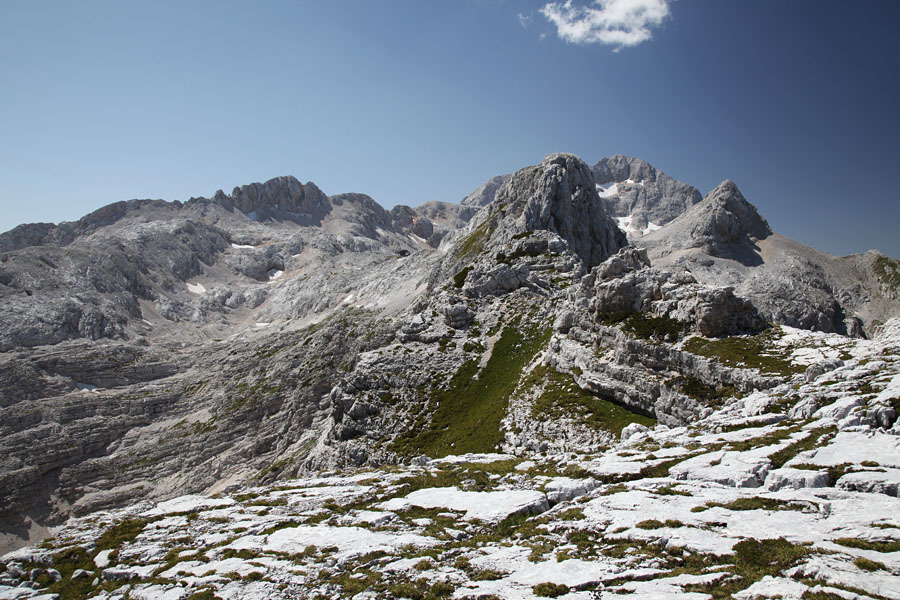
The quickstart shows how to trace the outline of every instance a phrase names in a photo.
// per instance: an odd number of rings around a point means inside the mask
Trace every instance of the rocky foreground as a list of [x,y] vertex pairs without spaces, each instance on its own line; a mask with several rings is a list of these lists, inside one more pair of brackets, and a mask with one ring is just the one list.
[[[792,366],[793,376],[768,389],[725,397],[688,426],[668,427],[651,420],[622,427],[620,440],[590,452],[566,452],[516,445],[508,435],[503,454],[471,454],[433,459],[421,455],[409,464],[346,470],[254,487],[234,486],[212,496],[191,495],[73,518],[39,546],[19,549],[0,558],[0,599],[71,598],[162,600],[305,598],[617,598],[794,598],[815,599],[900,598],[900,321],[892,319],[874,341],[781,327],[773,337],[769,356]],[[538,374],[552,354],[544,351],[526,369]],[[559,347],[563,338],[556,332],[548,347]]]

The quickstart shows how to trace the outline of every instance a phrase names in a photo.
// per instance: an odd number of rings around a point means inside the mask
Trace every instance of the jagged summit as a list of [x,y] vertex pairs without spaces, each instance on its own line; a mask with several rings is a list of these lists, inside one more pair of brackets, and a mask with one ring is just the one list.
[[639,158],[631,157],[621,154],[616,154],[610,157],[601,158],[591,169],[598,184],[603,184],[613,182],[624,182],[629,179],[640,182],[649,183],[656,183],[658,178],[669,178],[647,162]]
[[312,182],[302,183],[293,176],[280,176],[261,183],[256,183],[235,187],[230,195],[226,195],[222,190],[218,190],[212,199],[228,210],[236,208],[245,213],[270,212],[283,212],[307,215],[311,218],[319,218],[330,209],[327,196]]
[[509,174],[494,176],[460,201],[461,205],[466,207],[479,208],[485,206],[494,200],[497,192],[500,188],[513,175]]
[[733,241],[742,236],[758,239],[763,239],[771,235],[772,231],[767,222],[758,212],[755,206],[748,202],[732,180],[726,179],[706,196],[714,207],[712,223],[716,234],[725,242]]
[[620,228],[632,239],[637,239],[665,225],[702,200],[700,192],[692,186],[674,179],[640,159],[617,154],[600,160],[591,169],[597,184],[600,197],[609,214],[616,219]]
[[520,170],[501,186],[491,207],[491,211],[502,211],[493,238],[505,242],[515,235],[528,231],[546,230],[555,233],[568,242],[570,249],[581,257],[589,270],[628,244],[626,238],[607,214],[597,194],[594,179],[588,166],[576,155],[559,153],[548,155],[538,165]]

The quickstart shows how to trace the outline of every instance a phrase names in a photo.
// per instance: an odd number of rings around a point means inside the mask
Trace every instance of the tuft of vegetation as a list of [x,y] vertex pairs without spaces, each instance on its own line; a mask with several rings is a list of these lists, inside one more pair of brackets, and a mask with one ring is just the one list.
[[866,540],[854,538],[836,538],[834,543],[847,547],[865,550],[870,550],[883,553],[900,552],[900,540]]
[[209,589],[205,589],[194,593],[187,597],[186,600],[220,600],[219,596],[215,595],[213,591]]
[[601,323],[610,326],[622,324],[625,332],[642,339],[658,342],[676,342],[687,329],[687,324],[668,317],[651,317],[641,313],[623,312],[610,312],[597,314]]
[[854,565],[860,569],[866,571],[876,571],[880,570],[885,571],[891,571],[883,563],[876,561],[871,560],[866,558],[861,557],[854,560]]
[[567,594],[569,591],[569,587],[564,584],[557,584],[550,582],[543,582],[545,583],[540,583],[534,586],[532,590],[535,596],[554,598]]
[[484,346],[478,341],[466,341],[463,346],[463,350],[467,353],[475,352],[479,354],[483,354],[485,350]]
[[659,488],[654,491],[655,494],[662,496],[671,496],[675,495],[682,496],[687,496],[689,497],[693,495],[688,492],[681,490],[675,488],[667,485]]
[[887,256],[878,256],[873,263],[873,271],[880,282],[893,290],[900,290],[900,262]]
[[734,546],[736,573],[746,580],[754,582],[761,580],[765,575],[774,575],[792,566],[802,558],[808,554],[809,550],[804,546],[792,543],[782,538],[761,540],[751,539],[745,539]]
[[454,284],[456,288],[462,288],[465,282],[467,276],[474,268],[470,265],[457,272],[453,277]]
[[[686,591],[706,593],[717,599],[731,598],[739,591],[747,588],[767,575],[774,576],[791,567],[808,554],[809,550],[804,546],[792,543],[782,538],[761,540],[745,539],[734,546],[735,555],[729,559],[733,564],[734,576],[713,582],[701,584],[691,584],[684,587]],[[685,555],[685,563],[694,562],[699,566],[708,567],[711,560],[707,557],[700,555]]]
[[681,521],[668,519],[664,522],[653,519],[649,519],[637,523],[635,527],[642,529],[648,530],[664,528],[664,527],[673,528],[683,527],[684,524]]
[[126,543],[132,543],[143,530],[149,522],[145,519],[137,518],[132,518],[123,520],[105,531],[96,542],[96,547],[99,551],[110,549],[116,550]]
[[731,397],[736,394],[736,390],[734,386],[714,386],[707,384],[698,378],[691,376],[679,376],[666,380],[665,383],[685,395],[701,402],[708,406],[716,408],[721,406],[725,398]]
[[790,510],[801,511],[806,508],[804,505],[777,499],[758,497],[742,497],[728,503],[708,502],[705,508],[719,507],[734,511],[761,510],[777,511],[782,510]]
[[505,417],[509,398],[516,387],[522,370],[549,340],[551,329],[535,327],[524,330],[516,326],[507,326],[496,343],[490,359],[479,373],[477,360],[469,360],[461,366],[445,388],[434,390],[432,400],[437,408],[432,416],[430,425],[422,431],[411,430],[406,436],[399,436],[392,444],[395,450],[406,455],[423,453],[433,457],[467,453],[492,452],[503,442],[504,436],[501,421]]
[[[50,594],[57,594],[59,600],[80,600],[94,596],[98,590],[93,585],[93,579],[99,572],[91,557],[85,549],[79,546],[74,546],[56,553],[52,557],[52,568],[58,570],[62,577],[59,582],[43,581],[39,577],[37,582],[50,585],[44,591]],[[75,579],[70,578],[77,568],[93,573],[91,577]]]
[[716,339],[707,339],[695,336],[685,341],[683,348],[686,352],[714,359],[728,367],[752,368],[764,373],[788,377],[805,371],[806,365],[793,364],[790,360],[773,354],[771,344],[776,334],[776,328],[771,328],[763,332],[755,335],[735,336]]
[[607,399],[591,394],[575,384],[571,376],[560,373],[544,365],[536,366],[525,380],[525,385],[530,386],[544,385],[542,395],[532,404],[531,413],[534,418],[570,418],[594,430],[611,432],[618,436],[624,427],[635,422],[652,428],[657,421],[653,418],[633,412],[622,406]]
[[822,439],[825,435],[834,434],[837,430],[835,426],[817,428],[810,431],[808,436],[798,441],[793,443],[769,456],[773,469],[778,469],[795,457],[801,452],[812,449],[821,445]]
[[494,215],[492,215],[480,224],[469,234],[457,243],[454,250],[454,255],[460,260],[469,258],[473,258],[481,254],[487,241],[493,233],[496,226],[493,219]]

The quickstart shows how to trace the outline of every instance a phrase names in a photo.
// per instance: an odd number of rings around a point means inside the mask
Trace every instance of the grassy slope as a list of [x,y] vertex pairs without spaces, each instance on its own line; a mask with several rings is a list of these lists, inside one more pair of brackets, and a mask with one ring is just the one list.
[[447,387],[433,392],[437,408],[427,429],[396,441],[398,450],[406,454],[422,453],[435,457],[472,452],[492,452],[505,439],[501,421],[506,415],[509,397],[518,384],[523,369],[543,347],[549,339],[551,330],[534,327],[524,329],[511,325],[504,329],[485,367],[478,373],[478,361],[472,360],[465,362],[453,377]]

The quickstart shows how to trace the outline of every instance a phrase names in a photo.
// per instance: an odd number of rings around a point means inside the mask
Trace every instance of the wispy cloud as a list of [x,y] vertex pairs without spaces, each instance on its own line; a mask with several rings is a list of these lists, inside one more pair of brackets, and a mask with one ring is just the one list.
[[530,25],[532,21],[532,15],[525,15],[521,13],[518,13],[518,18],[521,26],[527,29]]
[[543,6],[540,11],[556,28],[560,38],[570,43],[583,44],[597,43],[614,46],[614,51],[619,51],[621,48],[635,46],[652,38],[651,28],[659,26],[670,14],[668,0],[595,0],[587,5],[574,5],[572,0],[564,2],[552,2]]

